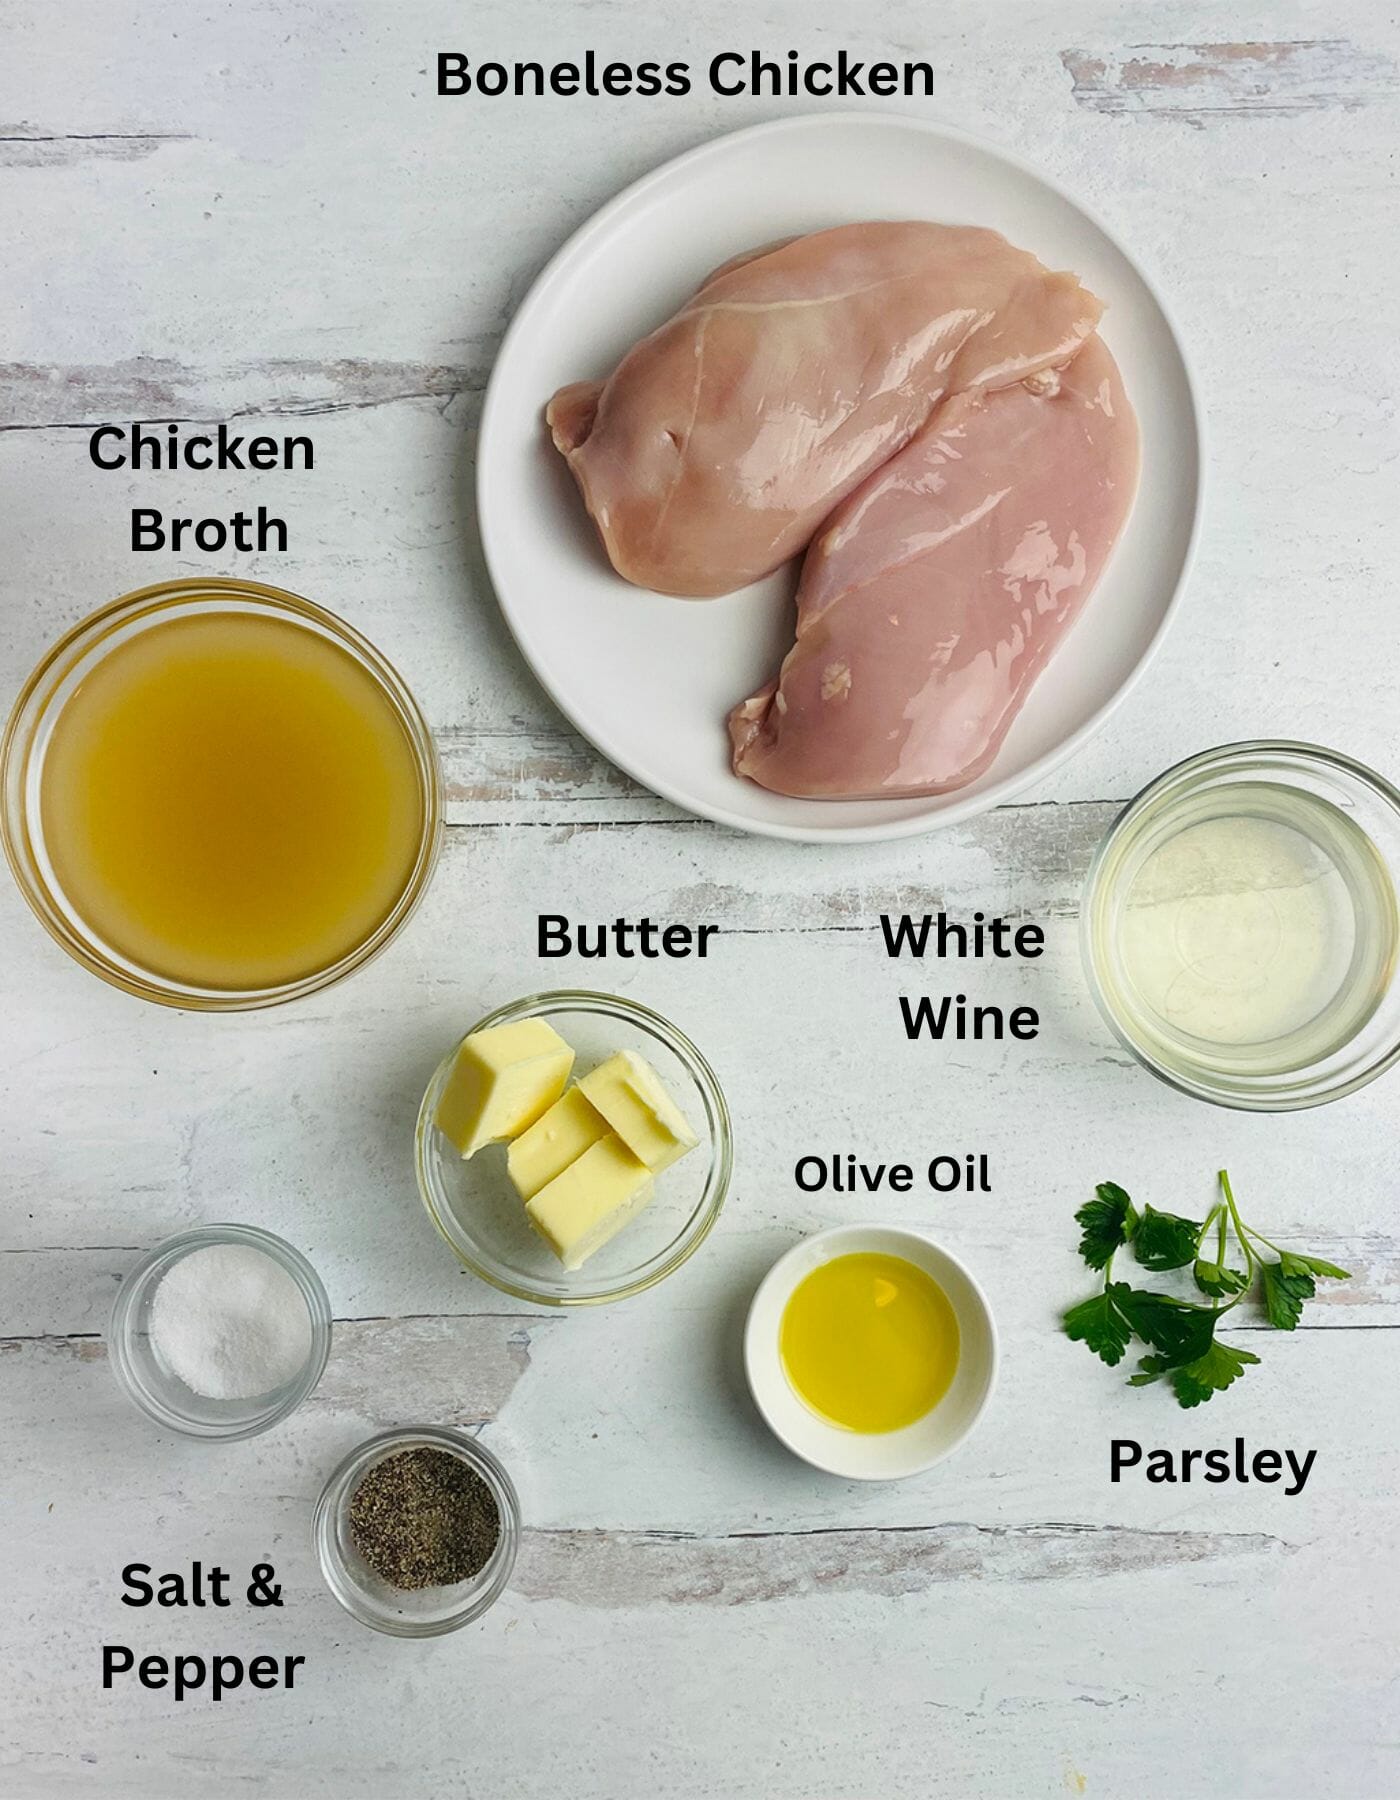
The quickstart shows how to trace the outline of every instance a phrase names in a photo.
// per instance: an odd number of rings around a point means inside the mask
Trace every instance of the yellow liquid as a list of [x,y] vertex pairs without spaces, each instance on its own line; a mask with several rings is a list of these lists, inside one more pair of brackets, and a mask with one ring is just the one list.
[[224,613],[160,621],[119,645],[81,681],[55,721],[39,781],[43,839],[58,885],[73,910],[105,945],[153,975],[200,987],[245,992],[305,978],[334,964],[366,941],[399,901],[416,865],[427,801],[413,745],[390,698],[350,654],[309,627],[254,613]]
[[829,1422],[858,1433],[879,1433],[901,1429],[926,1415],[946,1395],[959,1363],[959,1332],[956,1316],[945,1293],[929,1275],[901,1257],[858,1252],[834,1258],[814,1270],[792,1291],[780,1324],[780,1354],[790,1383],[804,1403]]

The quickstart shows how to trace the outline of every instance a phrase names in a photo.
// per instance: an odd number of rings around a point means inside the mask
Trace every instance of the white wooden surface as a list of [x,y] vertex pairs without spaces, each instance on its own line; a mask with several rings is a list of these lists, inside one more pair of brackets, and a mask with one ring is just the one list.
[[[49,640],[93,605],[157,575],[234,568],[320,597],[367,631],[407,673],[440,733],[454,824],[430,900],[393,951],[337,992],[264,1017],[198,1019],[139,1006],[68,964],[4,885],[0,1079],[6,1203],[1,1230],[0,1792],[8,1796],[543,1796],[862,1800],[869,1796],[1386,1796],[1398,1793],[1400,1233],[1395,1080],[1322,1112],[1268,1121],[1202,1109],[1156,1085],[1117,1050],[1088,1004],[1073,948],[1077,883],[1115,802],[1185,752],[1247,734],[1315,737],[1395,772],[1399,270],[1395,159],[1400,31],[1383,3],[1219,8],[989,0],[842,8],[800,0],[579,4],[7,0],[0,15],[0,317],[0,684],[11,693]],[[703,137],[815,102],[685,99],[450,102],[431,95],[432,55],[707,58],[721,48],[832,50],[933,61],[936,97],[898,105],[1007,141],[1095,203],[1167,287],[1198,363],[1214,449],[1205,546],[1179,627],[1132,704],[1031,802],[923,842],[822,852],[730,838],[636,791],[572,738],[522,670],[497,618],[472,537],[473,425],[498,334],[534,269],[618,185]],[[611,983],[671,1012],[711,1054],[734,1102],[740,1155],[730,1207],[700,1257],[657,1292],[583,1317],[538,1316],[456,1273],[417,1204],[407,1148],[415,1101],[441,1048],[483,1008],[546,976]],[[892,1488],[842,1486],[783,1456],[751,1414],[737,1361],[739,1321],[761,1270],[802,1231],[876,1210],[933,1225],[985,1280],[1003,1332],[1004,1381],[988,1423],[944,1470]],[[1057,1310],[1080,1289],[1069,1213],[1109,1174],[1162,1205],[1200,1206],[1222,1162],[1262,1219],[1357,1271],[1296,1336],[1256,1340],[1264,1365],[1202,1413],[1127,1390],[1056,1333]],[[323,1388],[288,1427],[220,1451],[159,1436],[119,1401],[100,1338],[116,1283],[142,1247],[189,1223],[223,1216],[271,1225],[312,1255],[341,1321]],[[319,1582],[307,1528],[327,1468],[371,1428],[415,1418],[467,1421],[510,1463],[529,1525],[511,1593],[479,1626],[423,1646],[382,1641],[342,1616]],[[1045,959],[968,974],[978,996],[1037,1004],[1045,1030],[1034,1046],[908,1046],[893,996],[943,978],[886,962],[874,924],[887,904],[1009,911],[1048,924]],[[306,420],[317,449],[312,476],[99,475],[86,460],[87,427],[134,418]],[[152,1650],[298,1651],[308,1658],[296,1690],[207,1701],[99,1688],[99,1646],[113,1640]],[[1319,1451],[1306,1492],[1108,1484],[1110,1436],[1180,1447],[1233,1441]],[[793,1158],[829,1148],[890,1157],[985,1149],[996,1192],[972,1201],[798,1196]],[[590,920],[643,911],[726,928],[707,963],[537,966],[532,921],[540,905]],[[273,1559],[288,1593],[283,1613],[135,1613],[117,1603],[122,1564],[181,1565]],[[290,521],[291,553],[226,561],[132,557],[124,546],[132,503],[210,514],[262,500]]]

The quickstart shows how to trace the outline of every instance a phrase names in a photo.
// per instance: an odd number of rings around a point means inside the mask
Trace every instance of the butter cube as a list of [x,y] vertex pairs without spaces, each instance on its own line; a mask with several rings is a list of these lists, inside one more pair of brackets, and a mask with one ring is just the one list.
[[554,1028],[542,1019],[527,1019],[474,1032],[464,1040],[436,1110],[435,1123],[466,1159],[490,1142],[513,1139],[531,1125],[564,1093],[575,1053]]
[[525,1213],[568,1270],[575,1270],[643,1209],[653,1194],[651,1174],[614,1133],[610,1133],[595,1142],[527,1202]]
[[506,1169],[522,1200],[528,1201],[608,1132],[607,1124],[576,1085],[564,1093],[540,1118],[509,1145]]
[[697,1146],[698,1138],[654,1069],[640,1056],[630,1051],[618,1051],[579,1081],[578,1088],[628,1148],[653,1174],[666,1168]]

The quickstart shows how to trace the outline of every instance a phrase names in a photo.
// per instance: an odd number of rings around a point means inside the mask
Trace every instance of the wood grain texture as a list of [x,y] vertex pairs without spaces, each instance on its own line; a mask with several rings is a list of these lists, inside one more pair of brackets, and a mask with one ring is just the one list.
[[[0,1711],[0,1796],[118,1800],[423,1800],[438,1794],[594,1800],[1054,1800],[1261,1800],[1307,1792],[1377,1800],[1400,1791],[1395,1715],[1400,1563],[1400,1151],[1393,1080],[1333,1108],[1271,1121],[1198,1108],[1145,1077],[1097,1019],[1077,965],[1076,914],[1083,871],[1116,806],[1167,764],[1204,745],[1257,734],[1315,738],[1395,773],[1399,276],[1393,146],[1400,31],[1379,0],[1271,6],[1229,22],[1170,0],[1145,23],[1105,0],[884,7],[878,19],[806,0],[678,6],[362,0],[11,1],[0,68],[3,348],[0,382],[0,685],[12,692],[49,642],[95,604],[146,581],[230,567],[130,554],[132,506],[204,515],[263,505],[289,522],[289,553],[242,559],[237,571],[320,598],[368,633],[405,672],[443,752],[451,827],[436,880],[406,935],[346,986],[272,1014],[214,1019],[144,1008],[83,975],[1,887],[0,1116],[7,1202],[0,1224],[0,1635],[10,1684]],[[599,203],[669,154],[803,104],[760,99],[436,101],[435,50],[548,61],[600,53],[692,62],[747,46],[929,60],[937,92],[906,109],[1006,142],[1094,205],[1165,287],[1193,357],[1211,421],[1213,495],[1181,622],[1128,707],[1027,802],[922,841],[831,851],[737,839],[641,791],[568,730],[525,670],[494,608],[471,510],[476,421],[495,346],[536,270]],[[617,1308],[544,1315],[460,1273],[421,1211],[407,1149],[416,1102],[441,1052],[483,1011],[528,989],[569,983],[631,993],[674,1017],[712,1057],[733,1104],[739,1155],[732,1197],[704,1251],[660,1289]],[[1003,1336],[999,1397],[973,1441],[929,1478],[888,1487],[830,1481],[783,1453],[748,1404],[738,1344],[748,1300],[771,1260],[812,1228],[877,1214],[934,1230],[984,1281]],[[1070,1218],[1096,1178],[1190,1212],[1223,1163],[1270,1234],[1354,1269],[1290,1336],[1239,1323],[1263,1361],[1236,1391],[1189,1415],[1094,1363],[1056,1324],[1084,1283]],[[332,1295],[336,1344],[317,1396],[275,1433],[218,1450],[158,1434],[120,1402],[100,1338],[119,1280],[149,1244],[190,1223],[233,1217],[277,1229],[309,1253]],[[321,1584],[309,1524],[328,1470],[370,1430],[415,1419],[461,1422],[503,1456],[520,1488],[526,1531],[511,1591],[478,1625],[434,1644],[393,1644],[353,1625]],[[93,424],[140,417],[312,433],[309,474],[100,473],[86,455]],[[203,1703],[99,1685],[101,1644],[307,1656],[296,1690]],[[1229,1446],[1317,1449],[1305,1491],[1108,1481],[1108,1444]],[[878,912],[945,908],[1042,922],[1047,952],[1037,962],[922,966],[883,955]],[[882,1160],[985,1151],[992,1196],[801,1194],[795,1159],[849,1150]],[[536,957],[538,911],[594,922],[641,912],[723,928],[704,964]],[[122,1565],[183,1566],[276,1562],[283,1610],[156,1614],[120,1604]],[[898,995],[953,991],[1041,1012],[1034,1044],[910,1045],[898,1029]]]
[[1389,58],[1341,38],[1266,42],[1144,44],[1102,56],[1083,50],[1064,50],[1061,60],[1072,79],[1074,101],[1093,111],[1112,116],[1150,115],[1175,117],[1200,127],[1225,116],[1279,117],[1312,110],[1351,109],[1380,102],[1393,102],[1400,93],[1396,64]]
[[50,132],[26,123],[11,125],[0,123],[0,168],[55,168],[90,159],[133,161],[154,155],[164,144],[187,141],[190,134],[140,131],[75,132]]
[[1259,1533],[1225,1534],[1137,1531],[1130,1528],[1063,1525],[1019,1527],[954,1525],[849,1531],[830,1528],[800,1533],[738,1533],[719,1539],[649,1533],[563,1532],[527,1534],[514,1587],[523,1596],[612,1609],[652,1605],[737,1607],[857,1592],[895,1599],[944,1582],[1081,1580],[1094,1575],[1134,1574],[1229,1557],[1286,1554],[1286,1545]]
[[[170,358],[136,357],[117,364],[72,366],[0,365],[0,430],[90,430],[103,422],[160,421],[203,423],[314,417],[343,410],[376,407],[403,400],[450,402],[464,394],[481,395],[490,356],[475,364],[421,365],[350,358],[331,360],[275,359],[238,367],[193,367]],[[245,425],[245,435],[252,435],[258,427]]]

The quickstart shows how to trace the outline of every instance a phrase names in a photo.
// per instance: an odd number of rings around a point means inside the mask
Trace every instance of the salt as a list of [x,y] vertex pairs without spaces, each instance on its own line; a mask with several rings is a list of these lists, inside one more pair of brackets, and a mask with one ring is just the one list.
[[247,1245],[223,1244],[192,1250],[173,1264],[157,1286],[151,1306],[150,1335],[156,1356],[175,1376],[202,1397],[225,1400],[250,1399],[274,1392],[295,1377],[308,1362],[312,1346],[311,1318],[305,1298],[293,1277],[264,1252]]

